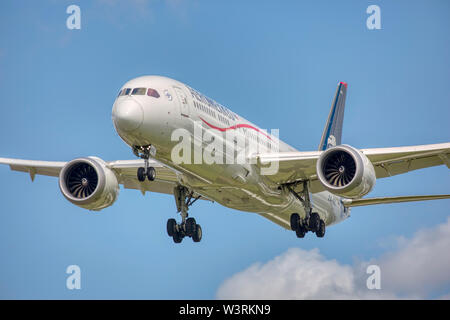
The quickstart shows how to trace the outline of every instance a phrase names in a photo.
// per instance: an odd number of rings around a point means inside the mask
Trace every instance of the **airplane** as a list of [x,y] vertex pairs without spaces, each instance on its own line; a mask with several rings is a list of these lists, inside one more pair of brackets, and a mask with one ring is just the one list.
[[[177,212],[181,215],[180,223],[172,218],[167,221],[167,234],[178,244],[187,236],[198,242],[202,240],[202,228],[187,212],[198,199],[212,201],[236,210],[256,213],[286,229],[294,231],[298,238],[303,238],[309,231],[324,238],[326,228],[348,218],[352,207],[380,204],[450,198],[450,194],[364,198],[374,187],[376,180],[431,166],[445,165],[450,169],[450,143],[384,148],[360,149],[341,143],[345,104],[348,84],[339,81],[318,149],[314,151],[299,151],[280,140],[275,134],[266,132],[229,109],[179,81],[161,76],[141,76],[126,82],[120,90],[112,108],[112,120],[116,131],[138,159],[128,160],[106,161],[94,156],[76,158],[67,162],[43,161],[0,158],[0,164],[9,165],[12,170],[28,172],[33,182],[36,174],[58,177],[60,190],[67,200],[82,208],[95,211],[111,206],[118,197],[120,184],[123,188],[174,195]],[[240,157],[246,161],[207,161],[202,156],[199,162],[186,148],[180,153],[180,143],[186,139],[201,156],[210,154],[215,159]],[[174,137],[174,132],[183,133],[183,137]],[[175,159],[174,155],[181,157],[182,161]]]

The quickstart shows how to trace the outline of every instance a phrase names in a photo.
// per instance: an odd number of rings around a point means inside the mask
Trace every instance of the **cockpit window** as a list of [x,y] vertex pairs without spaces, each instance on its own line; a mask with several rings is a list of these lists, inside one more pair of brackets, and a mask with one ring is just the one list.
[[129,94],[131,90],[131,88],[125,88],[121,90],[119,94],[119,96],[129,95]]
[[159,94],[155,89],[149,88],[147,92],[147,95],[150,96],[157,98],[161,97],[160,96]]
[[132,92],[132,95],[145,95],[146,91],[146,88],[134,88]]

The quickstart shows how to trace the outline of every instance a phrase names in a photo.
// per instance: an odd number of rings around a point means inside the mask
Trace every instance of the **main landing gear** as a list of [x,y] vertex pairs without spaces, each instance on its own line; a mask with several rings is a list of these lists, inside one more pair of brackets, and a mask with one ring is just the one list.
[[143,182],[146,178],[150,181],[154,181],[156,177],[156,171],[153,167],[149,166],[149,161],[151,146],[139,147],[134,146],[136,147],[133,147],[133,153],[138,157],[144,159],[144,167],[140,167],[137,171],[137,175],[138,181]]
[[202,238],[202,229],[200,225],[196,223],[195,219],[191,217],[188,218],[188,208],[196,201],[201,197],[193,197],[193,192],[189,192],[187,188],[183,186],[178,186],[174,188],[174,194],[177,208],[177,212],[180,212],[182,220],[181,223],[177,223],[175,219],[169,219],[167,222],[167,232],[170,237],[172,237],[175,243],[181,243],[184,237],[191,237],[194,242],[200,242]]
[[289,191],[303,204],[306,214],[306,218],[300,218],[299,214],[293,213],[290,218],[290,225],[292,230],[295,231],[297,238],[303,238],[308,231],[315,232],[317,237],[324,237],[326,228],[324,220],[322,220],[317,212],[312,212],[312,207],[309,196],[309,192],[308,188],[307,181],[303,181],[303,188],[302,192],[298,193],[293,190],[290,185],[286,185]]

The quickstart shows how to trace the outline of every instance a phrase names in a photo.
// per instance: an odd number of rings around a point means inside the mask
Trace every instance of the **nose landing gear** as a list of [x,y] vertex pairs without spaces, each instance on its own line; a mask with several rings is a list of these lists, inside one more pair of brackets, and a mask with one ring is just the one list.
[[154,168],[153,167],[149,167],[147,162],[147,166],[138,168],[137,173],[137,175],[138,181],[142,182],[145,181],[146,177],[149,181],[154,181],[156,177],[156,172]]
[[156,177],[156,171],[153,167],[149,166],[149,158],[152,151],[152,147],[150,144],[149,146],[133,147],[133,153],[138,157],[142,159],[144,159],[144,167],[142,167],[138,168],[137,173],[137,177],[138,181],[143,182],[146,178],[150,181],[154,181]]

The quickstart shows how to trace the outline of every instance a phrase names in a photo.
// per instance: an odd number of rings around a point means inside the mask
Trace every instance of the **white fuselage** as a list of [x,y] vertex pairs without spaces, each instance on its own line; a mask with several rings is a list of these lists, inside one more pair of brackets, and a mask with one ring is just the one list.
[[[246,156],[269,147],[269,151],[276,147],[278,152],[297,150],[290,146],[219,104],[180,82],[169,78],[157,76],[143,76],[129,81],[123,86],[114,104],[112,114],[114,125],[120,137],[131,147],[151,145],[155,152],[153,158],[180,173],[179,178],[181,184],[206,197],[228,207],[239,210],[258,213],[288,229],[289,216],[294,212],[304,217],[305,213],[301,202],[285,188],[281,188],[272,182],[265,175],[261,175],[255,164],[230,162],[218,163],[208,163],[202,158],[184,162],[174,161],[173,151],[180,142],[175,133],[181,132],[189,134],[193,147],[202,154],[206,151],[215,155],[234,158],[236,148],[239,153],[239,145],[226,134],[233,133],[235,139],[243,138],[247,141],[244,152]],[[349,211],[342,206],[341,198],[328,192],[311,193],[311,199],[314,209],[328,225],[341,221],[349,216]],[[198,127],[202,131],[209,133],[199,135]],[[232,148],[227,148],[227,144],[234,144]],[[224,148],[212,148],[222,144]]]

